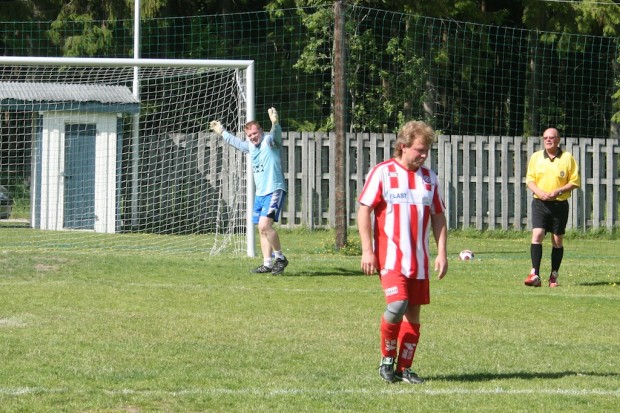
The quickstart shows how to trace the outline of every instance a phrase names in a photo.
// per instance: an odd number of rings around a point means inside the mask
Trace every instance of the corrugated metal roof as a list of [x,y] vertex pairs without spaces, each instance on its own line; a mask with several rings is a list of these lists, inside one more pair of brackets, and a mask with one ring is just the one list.
[[130,89],[124,86],[103,85],[97,84],[71,84],[20,82],[0,82],[0,100],[9,99],[24,101],[39,102],[43,101],[48,102],[52,101],[69,102],[69,101],[78,102],[121,103],[130,103],[134,104],[139,102],[133,94]]

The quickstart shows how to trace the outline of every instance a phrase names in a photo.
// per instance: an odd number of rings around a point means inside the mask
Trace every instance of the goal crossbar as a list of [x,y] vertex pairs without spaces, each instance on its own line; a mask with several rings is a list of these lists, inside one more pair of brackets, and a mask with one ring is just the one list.
[[[115,66],[130,67],[136,66],[153,67],[201,67],[224,68],[242,68],[253,74],[254,60],[200,59],[173,59],[125,58],[91,58],[69,57],[37,57],[29,56],[25,57],[13,56],[0,56],[0,64],[5,65],[34,65],[57,66],[106,66],[111,67]],[[253,76],[248,76],[253,81]]]

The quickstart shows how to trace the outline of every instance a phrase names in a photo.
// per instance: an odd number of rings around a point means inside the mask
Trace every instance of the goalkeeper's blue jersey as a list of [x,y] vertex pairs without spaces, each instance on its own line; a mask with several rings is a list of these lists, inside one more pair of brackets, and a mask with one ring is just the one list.
[[260,144],[256,146],[247,141],[242,140],[226,131],[223,132],[223,138],[229,144],[245,153],[250,153],[252,161],[252,167],[257,197],[268,195],[277,190],[281,190],[286,191],[286,186],[283,175],[281,165],[281,158],[282,136],[280,124],[275,124],[269,134],[264,134]]

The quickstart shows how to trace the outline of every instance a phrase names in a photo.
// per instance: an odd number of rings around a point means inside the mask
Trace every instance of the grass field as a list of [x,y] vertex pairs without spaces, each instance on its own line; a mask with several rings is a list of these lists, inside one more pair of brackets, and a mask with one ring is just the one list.
[[[377,277],[361,275],[358,256],[331,253],[331,232],[283,231],[281,235],[290,264],[283,276],[250,275],[247,271],[259,261],[242,257],[76,249],[17,250],[0,227],[0,412],[429,412],[613,412],[620,406],[620,258],[617,241],[601,237],[568,239],[559,288],[527,288],[521,283],[529,270],[529,234],[494,237],[455,233],[449,239],[450,267],[445,280],[431,282],[432,304],[423,308],[421,339],[413,369],[428,381],[423,385],[385,384],[378,375],[379,351],[378,324],[384,305]],[[474,262],[458,262],[457,253],[466,247],[477,252]],[[550,246],[546,242],[543,274],[547,271]]]

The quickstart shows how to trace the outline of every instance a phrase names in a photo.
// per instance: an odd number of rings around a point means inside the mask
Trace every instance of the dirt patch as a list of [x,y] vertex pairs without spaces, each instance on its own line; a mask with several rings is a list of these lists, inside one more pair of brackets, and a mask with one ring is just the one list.
[[60,265],[50,264],[37,263],[34,267],[36,271],[43,272],[57,271]]
[[24,325],[21,321],[13,319],[8,319],[0,318],[0,328],[3,327],[21,327]]

